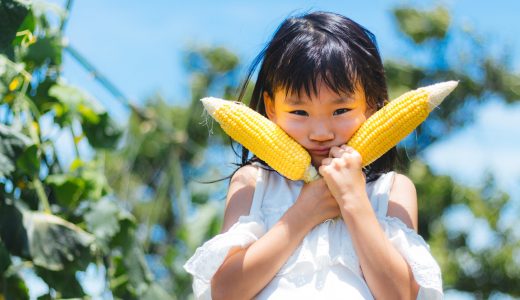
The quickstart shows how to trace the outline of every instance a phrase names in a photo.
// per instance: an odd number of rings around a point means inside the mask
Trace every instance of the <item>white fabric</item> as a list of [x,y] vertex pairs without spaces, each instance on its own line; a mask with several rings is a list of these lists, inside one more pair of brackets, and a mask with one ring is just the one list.
[[[270,283],[254,299],[374,299],[362,275],[358,258],[354,249],[350,234],[345,225],[340,219],[326,221],[312,229]],[[193,290],[197,299],[211,299],[210,283],[212,277],[222,263],[229,250],[233,247],[247,247],[258,239],[277,222],[289,207],[293,205],[303,185],[302,181],[291,181],[274,172],[258,168],[258,176],[250,215],[242,217],[228,232],[216,236],[197,249],[196,253],[186,262],[185,269],[194,276]],[[409,264],[420,289],[418,299],[442,299],[442,280],[439,266],[431,255],[428,246],[422,238],[398,219],[386,216],[390,189],[393,183],[394,172],[382,175],[378,180],[367,184],[367,194],[381,226],[388,238]]]

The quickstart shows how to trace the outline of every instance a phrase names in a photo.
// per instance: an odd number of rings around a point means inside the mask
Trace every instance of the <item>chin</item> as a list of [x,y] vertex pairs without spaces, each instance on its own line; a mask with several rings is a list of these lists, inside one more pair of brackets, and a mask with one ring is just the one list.
[[317,168],[322,165],[322,160],[328,157],[329,156],[324,156],[320,157],[316,157],[311,159],[311,164],[315,167]]

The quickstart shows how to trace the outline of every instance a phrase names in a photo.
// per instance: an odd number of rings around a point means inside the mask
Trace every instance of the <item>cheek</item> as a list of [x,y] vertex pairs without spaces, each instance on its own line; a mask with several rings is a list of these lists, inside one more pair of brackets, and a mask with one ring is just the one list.
[[349,140],[355,132],[356,132],[366,119],[366,117],[361,115],[356,117],[343,120],[338,123],[338,132],[341,132],[341,136],[346,140]]
[[298,141],[300,141],[303,136],[305,136],[305,126],[301,120],[299,121],[289,119],[285,119],[283,118],[278,120],[277,125],[281,127],[286,133],[294,139]]

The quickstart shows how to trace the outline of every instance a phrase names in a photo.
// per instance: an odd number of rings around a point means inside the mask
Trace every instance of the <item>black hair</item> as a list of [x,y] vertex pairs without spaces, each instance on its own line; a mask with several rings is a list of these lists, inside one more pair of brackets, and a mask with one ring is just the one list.
[[[252,76],[260,64],[260,69],[253,90],[249,106],[266,117],[264,101],[264,92],[272,99],[277,89],[284,89],[289,92],[298,93],[303,91],[309,96],[317,94],[317,84],[321,79],[326,86],[336,93],[353,94],[358,85],[364,90],[368,108],[375,111],[381,108],[387,101],[388,95],[383,64],[378,50],[375,36],[368,30],[354,21],[344,16],[328,12],[314,12],[303,15],[287,18],[278,28],[271,40],[254,60],[249,70],[237,100],[242,101]],[[397,157],[397,152],[395,147],[364,169],[368,182],[377,179],[381,174],[393,170]],[[251,157],[247,149],[242,146],[241,167],[256,161],[263,162],[255,156]]]

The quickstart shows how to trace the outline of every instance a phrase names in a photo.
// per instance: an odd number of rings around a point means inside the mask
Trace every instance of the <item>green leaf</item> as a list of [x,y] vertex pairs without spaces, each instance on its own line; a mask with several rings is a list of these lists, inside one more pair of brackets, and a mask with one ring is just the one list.
[[97,148],[106,148],[111,149],[115,148],[122,133],[122,131],[112,119],[102,106],[93,98],[81,90],[72,86],[60,83],[53,86],[49,89],[49,95],[59,100],[61,105],[55,106],[57,122],[63,126],[70,124],[73,119],[77,118],[81,122],[84,133],[92,147]]
[[54,271],[50,270],[40,267],[36,267],[35,270],[37,275],[43,279],[50,287],[60,293],[60,299],[67,298],[82,298],[86,295],[82,287],[76,278],[75,274],[77,270],[73,269],[66,269],[58,271]]
[[67,106],[76,113],[80,113],[80,104],[85,106],[84,110],[87,108],[94,113],[99,114],[105,113],[105,109],[103,107],[99,102],[82,90],[74,86],[61,83],[57,83],[49,88],[49,95],[54,97]]
[[0,238],[0,274],[4,274],[11,264],[11,260],[10,255],[4,244],[2,240]]
[[31,139],[23,134],[17,129],[0,124],[0,177],[7,177],[11,175],[15,170],[16,166],[16,161],[29,145],[33,144],[32,143]]
[[118,233],[120,229],[120,220],[119,216],[122,209],[115,203],[105,198],[97,202],[92,204],[89,212],[85,214],[84,218],[87,223],[87,227],[89,231],[93,233],[97,238],[106,241],[108,241]]
[[57,174],[53,175],[49,175],[45,180],[45,183],[51,186],[56,197],[60,205],[73,208],[81,199],[86,187],[86,184],[84,179],[80,177],[76,177],[71,175],[65,174]]
[[0,53],[6,53],[12,41],[16,37],[16,33],[18,30],[29,10],[28,5],[24,2],[12,0],[4,0],[0,2]]
[[0,199],[0,238],[3,242],[7,250],[13,255],[19,256],[23,258],[30,258],[29,249],[29,240],[26,229],[23,223],[23,214],[16,208],[11,199]]
[[120,248],[127,249],[131,247],[134,243],[136,223],[135,217],[131,214],[127,212],[122,210],[118,216],[119,220],[119,230],[117,233],[112,239],[110,243],[110,248]]
[[145,293],[148,289],[153,277],[146,263],[144,253],[135,240],[133,236],[126,241],[127,245],[123,250],[121,256],[113,256],[111,263],[114,274],[110,283],[112,292],[117,298],[132,299],[141,299],[141,295]]
[[29,292],[28,288],[23,279],[22,279],[17,275],[8,276],[3,278],[3,280],[0,280],[0,291],[3,291],[0,294],[0,299],[11,300],[29,300]]
[[98,115],[97,123],[90,122],[93,118],[83,118],[82,126],[85,134],[90,144],[95,148],[113,149],[116,147],[120,137],[123,132],[106,112]]
[[29,46],[27,52],[24,57],[23,60],[27,65],[33,68],[41,66],[47,63],[54,66],[58,66],[61,64],[62,56],[62,52],[63,44],[62,46],[61,36],[46,36],[35,40],[37,41]]
[[50,87],[49,91],[49,95],[58,99],[62,103],[75,108],[81,103],[85,101],[86,97],[85,93],[79,89],[73,86],[58,83]]
[[52,109],[54,105],[59,104],[57,99],[49,94],[49,91],[52,86],[56,85],[56,79],[46,76],[44,80],[39,83],[36,88],[35,94],[30,98],[35,104],[42,115]]
[[93,167],[89,168],[85,167],[80,173],[81,178],[85,181],[85,198],[88,198],[97,200],[108,194],[110,187],[105,176],[100,169],[96,169]]
[[70,270],[72,265],[78,268],[85,268],[90,261],[90,246],[95,240],[94,236],[86,232],[77,226],[65,220],[50,214],[23,210],[23,220],[29,240],[29,248],[34,264],[47,269],[55,271],[63,270],[66,266]]
[[[12,107],[13,102],[16,97],[20,86],[23,80],[21,76],[20,77],[20,72],[24,69],[24,65],[19,63],[14,62],[4,55],[0,53],[0,104],[6,104]],[[16,78],[17,82],[14,92],[12,91],[10,86]]]
[[24,41],[24,39],[27,40],[27,33],[33,34],[32,33],[34,32],[35,28],[35,21],[34,14],[30,10],[27,15],[17,31],[22,34],[20,35],[15,37],[12,42],[12,45],[16,46],[21,45]]
[[34,144],[26,149],[21,156],[17,159],[16,164],[19,169],[24,172],[28,175],[38,174],[40,169],[40,160],[38,156],[38,146]]
[[55,120],[59,125],[63,127],[70,126],[73,120],[80,117],[77,111],[77,107],[82,103],[86,101],[87,96],[84,92],[77,88],[72,86],[57,83],[48,88],[48,95],[53,98],[58,100],[60,102],[52,104],[52,106],[55,112]]
[[48,293],[43,295],[42,295],[37,298],[37,300],[53,300],[53,297],[49,294]]
[[143,250],[137,242],[138,241],[134,241],[129,248],[124,251],[124,263],[130,284],[134,287],[138,294],[142,294],[147,287],[148,283],[152,282],[153,277],[151,272],[149,269],[145,259],[145,255]]

